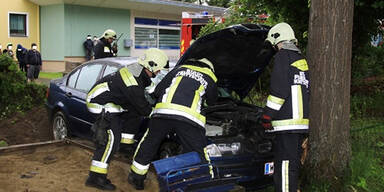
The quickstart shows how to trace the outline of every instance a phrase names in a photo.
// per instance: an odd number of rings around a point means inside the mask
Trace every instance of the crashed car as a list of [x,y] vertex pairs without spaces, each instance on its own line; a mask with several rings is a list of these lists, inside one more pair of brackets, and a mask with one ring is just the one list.
[[[259,123],[259,119],[262,112],[262,108],[242,102],[241,99],[247,96],[274,54],[273,48],[268,44],[263,43],[270,27],[254,24],[236,25],[202,37],[195,41],[179,60],[176,65],[180,65],[188,59],[193,59],[207,58],[213,63],[218,80],[217,84],[219,88],[219,98],[217,104],[203,108],[207,121],[205,129],[209,145],[208,152],[216,171],[216,176],[214,180],[200,174],[186,173],[189,177],[173,177],[173,179],[159,175],[160,188],[165,191],[182,190],[187,190],[201,187],[204,181],[207,187],[216,186],[228,182],[242,185],[249,189],[262,188],[272,183],[273,166],[272,159],[272,137],[265,134]],[[107,58],[90,61],[76,68],[62,78],[51,81],[46,106],[52,122],[52,129],[55,139],[61,139],[73,135],[88,139],[92,138],[91,126],[95,120],[95,115],[89,112],[86,107],[85,100],[86,94],[95,82],[102,77],[130,64],[136,62],[137,58],[117,57],[119,58]],[[174,134],[170,134],[163,142],[158,152],[158,158],[163,159],[181,154],[182,149]],[[185,169],[190,165],[191,161],[178,169]],[[233,98],[231,93],[236,93],[240,99]],[[136,140],[140,140],[140,134],[136,134]],[[142,122],[145,128],[146,120]],[[166,175],[170,173],[163,170]]]
[[[272,136],[266,135],[259,122],[263,109],[257,106],[245,103],[240,100],[248,94],[274,54],[273,47],[263,42],[269,30],[268,26],[248,24],[250,25],[236,25],[200,38],[186,51],[176,65],[181,65],[185,60],[206,58],[213,63],[218,80],[217,84],[219,88],[219,100],[215,105],[204,108],[203,112],[207,118],[206,129],[206,134],[210,144],[206,148],[216,172],[214,180],[208,175],[203,175],[204,171],[195,173],[190,172],[196,168],[190,169],[191,163],[187,161],[183,166],[176,162],[183,162],[184,156],[170,158],[168,164],[165,159],[154,163],[157,170],[162,191],[184,190],[201,189],[204,185],[208,191],[216,191],[212,187],[216,187],[230,183],[238,184],[250,189],[262,188],[272,183],[273,166],[272,143]],[[160,157],[164,158],[179,154],[182,150],[175,136],[171,134],[160,148]],[[241,99],[235,99],[231,96],[234,91]],[[168,173],[164,168],[169,167]],[[186,159],[194,159],[192,156]]]

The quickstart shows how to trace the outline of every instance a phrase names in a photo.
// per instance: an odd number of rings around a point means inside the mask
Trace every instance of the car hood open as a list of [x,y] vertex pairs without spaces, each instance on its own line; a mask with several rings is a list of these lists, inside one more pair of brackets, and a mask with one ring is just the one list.
[[195,59],[206,58],[212,62],[214,66],[216,75],[218,79],[218,86],[224,88],[234,91],[239,95],[241,99],[247,95],[259,77],[266,65],[268,65],[270,60],[275,53],[271,45],[265,42],[269,28],[268,26],[255,24],[243,24],[239,25],[235,25],[213,33],[209,34],[198,39],[192,44],[179,60],[176,65],[182,64],[189,59]]

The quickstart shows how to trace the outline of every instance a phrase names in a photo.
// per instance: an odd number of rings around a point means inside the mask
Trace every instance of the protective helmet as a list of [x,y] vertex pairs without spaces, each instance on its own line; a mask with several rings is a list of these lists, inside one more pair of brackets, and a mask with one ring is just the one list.
[[103,37],[106,39],[111,39],[109,38],[116,39],[117,35],[116,37],[116,32],[115,31],[111,29],[107,29],[103,34]]
[[145,51],[143,57],[139,59],[138,63],[153,73],[157,71],[161,70],[166,67],[166,66],[169,62],[168,57],[162,50],[155,48],[150,48]]
[[277,24],[270,29],[267,36],[266,41],[268,41],[274,46],[279,43],[283,41],[293,41],[296,43],[297,43],[297,39],[295,37],[294,32],[290,25],[286,23],[282,22],[282,23]]
[[209,66],[212,71],[214,72],[214,67],[212,63],[207,59],[205,58],[201,58],[203,59],[197,60]]

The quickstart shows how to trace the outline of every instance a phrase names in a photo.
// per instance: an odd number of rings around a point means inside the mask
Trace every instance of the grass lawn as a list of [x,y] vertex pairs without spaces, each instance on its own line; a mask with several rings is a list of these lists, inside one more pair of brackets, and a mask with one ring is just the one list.
[[62,72],[40,72],[39,74],[39,78],[52,79],[60,78],[64,75],[63,74]]

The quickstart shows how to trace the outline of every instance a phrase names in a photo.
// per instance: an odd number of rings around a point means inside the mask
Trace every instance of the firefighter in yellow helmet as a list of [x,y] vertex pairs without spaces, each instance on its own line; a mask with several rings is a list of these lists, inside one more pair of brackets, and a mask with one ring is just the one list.
[[[116,72],[106,76],[96,82],[89,92],[86,99],[86,103],[88,110],[92,113],[97,114],[97,119],[92,128],[94,132],[94,140],[96,145],[96,149],[93,156],[90,169],[89,176],[86,182],[87,186],[93,187],[104,190],[114,190],[115,187],[107,177],[108,166],[113,155],[119,147],[120,143],[129,144],[133,144],[135,135],[138,131],[143,118],[151,113],[152,107],[145,98],[144,93],[144,89],[151,84],[151,77],[153,77],[168,65],[168,56],[162,51],[156,48],[152,48],[145,51],[143,58],[139,59],[137,63],[131,64],[122,68]],[[124,132],[122,132],[125,125],[129,126],[124,128]]]
[[99,40],[95,46],[94,51],[94,55],[95,59],[110,57],[116,56],[117,52],[117,47],[113,46],[112,47],[112,42],[116,40],[117,36],[115,31],[111,29],[107,29]]
[[302,144],[308,132],[309,124],[309,89],[310,85],[309,76],[309,69],[306,60],[297,46],[297,40],[295,37],[294,32],[290,25],[286,23],[279,23],[272,27],[269,32],[266,41],[270,42],[275,48],[277,52],[274,57],[274,67],[271,75],[270,92],[262,118],[262,124],[267,132],[271,132],[275,134],[274,147],[274,180],[276,192],[297,192],[300,165],[300,159],[302,152]]
[[149,127],[136,150],[131,167],[131,172],[128,177],[128,182],[138,190],[144,190],[144,181],[151,161],[155,156],[162,141],[168,133],[175,132],[183,148],[183,153],[194,151],[199,153],[203,162],[209,162],[209,157],[206,151],[207,140],[205,136],[205,128],[206,119],[200,108],[205,102],[209,105],[213,104],[217,98],[217,88],[216,83],[217,79],[214,73],[214,68],[212,63],[207,58],[197,60],[193,59],[187,61],[182,65],[177,66],[165,76],[161,82],[157,85],[154,93],[157,103],[153,112],[149,123]]

